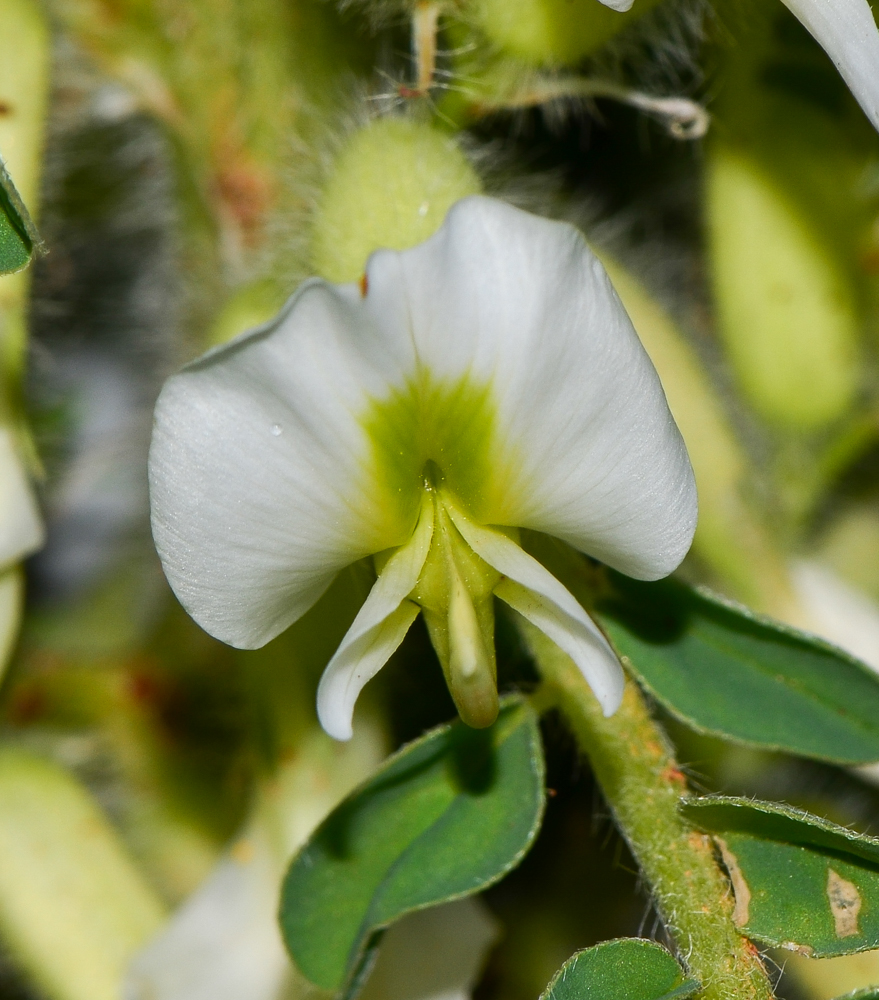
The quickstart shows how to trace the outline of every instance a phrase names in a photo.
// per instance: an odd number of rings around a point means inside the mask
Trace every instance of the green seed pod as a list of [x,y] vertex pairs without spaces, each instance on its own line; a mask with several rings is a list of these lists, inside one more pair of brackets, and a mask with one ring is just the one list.
[[655,5],[659,0],[638,0],[631,12],[621,13],[605,6],[597,0],[472,0],[473,11],[480,26],[492,43],[502,51],[533,65],[553,64],[570,65],[593,53],[620,31]]
[[707,204],[712,271],[720,334],[746,399],[767,421],[792,429],[815,430],[840,418],[850,406],[858,386],[857,347],[859,328],[854,285],[838,262],[832,246],[825,242],[800,205],[778,186],[756,157],[716,143],[709,158]]
[[322,194],[315,221],[312,263],[318,274],[334,282],[351,282],[361,277],[368,255],[377,248],[403,249],[420,243],[438,229],[453,202],[481,190],[480,179],[452,137],[430,125],[405,118],[381,118],[357,132],[341,152]]

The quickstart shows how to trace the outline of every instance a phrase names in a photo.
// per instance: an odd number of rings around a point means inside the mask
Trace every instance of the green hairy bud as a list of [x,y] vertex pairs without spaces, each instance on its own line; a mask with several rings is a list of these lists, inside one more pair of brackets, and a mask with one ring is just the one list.
[[369,254],[377,248],[404,249],[422,241],[438,229],[452,203],[481,189],[479,178],[453,138],[431,125],[402,118],[383,118],[374,121],[356,133],[340,153],[320,201],[314,231],[313,265],[318,274],[336,283],[359,280]]
[[531,64],[572,64],[591,54],[656,4],[659,0],[640,0],[630,12],[622,13],[611,9],[594,0],[476,0],[473,4],[480,26],[495,46]]

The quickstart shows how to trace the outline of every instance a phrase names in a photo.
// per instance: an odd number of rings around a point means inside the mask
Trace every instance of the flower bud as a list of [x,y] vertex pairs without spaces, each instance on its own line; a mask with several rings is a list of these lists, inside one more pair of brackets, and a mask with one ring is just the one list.
[[493,44],[506,53],[531,64],[573,64],[594,52],[624,28],[655,5],[659,0],[639,0],[630,12],[620,13],[595,0],[473,0],[474,12],[482,29]]
[[312,262],[318,274],[337,283],[356,281],[362,276],[367,258],[377,248],[400,250],[420,243],[440,227],[449,208],[462,197],[480,192],[480,180],[453,138],[431,125],[401,117],[388,117],[375,120],[353,135],[338,157],[321,197],[315,222]]

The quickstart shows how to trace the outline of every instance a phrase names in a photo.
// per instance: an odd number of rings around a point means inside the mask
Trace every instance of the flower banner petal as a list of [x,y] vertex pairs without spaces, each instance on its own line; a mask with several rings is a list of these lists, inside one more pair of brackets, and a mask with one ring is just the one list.
[[457,529],[475,552],[486,562],[508,578],[495,587],[495,594],[543,632],[572,658],[590,685],[606,715],[613,715],[621,702],[624,684],[624,675],[618,658],[597,626],[569,591],[535,559],[500,532],[478,526],[451,508],[450,513]]
[[600,0],[604,5],[616,11],[623,12],[630,10],[633,5],[634,0]]
[[696,522],[695,485],[685,446],[670,414],[660,381],[599,261],[574,227],[534,216],[492,199],[473,195],[453,206],[441,231],[405,254],[375,253],[369,266],[379,270],[398,259],[411,305],[412,328],[419,364],[437,380],[451,382],[465,378],[488,387],[497,411],[497,435],[492,483],[486,508],[466,511],[481,522],[532,528],[563,539],[632,577],[655,580],[676,568],[690,545]]
[[325,731],[336,739],[349,740],[353,734],[352,719],[355,703],[363,687],[384,665],[400,644],[420,611],[418,605],[406,599],[415,587],[427,557],[433,530],[433,512],[431,503],[424,503],[418,526],[410,542],[392,555],[339,647],[323,673],[317,693],[318,716]]
[[802,23],[829,55],[860,105],[874,126],[879,130],[879,32],[868,0],[782,0],[785,4]]
[[150,477],[153,535],[168,578],[183,606],[207,631],[233,646],[252,648],[265,644],[309,609],[340,569],[362,557],[404,542],[412,526],[393,523],[371,485],[368,440],[358,418],[370,397],[383,391],[389,380],[399,381],[399,367],[412,368],[411,347],[402,318],[402,338],[393,338],[394,316],[386,308],[381,329],[355,286],[332,287],[322,282],[308,282],[273,322],[207,354],[167,381],[157,404],[150,458]]

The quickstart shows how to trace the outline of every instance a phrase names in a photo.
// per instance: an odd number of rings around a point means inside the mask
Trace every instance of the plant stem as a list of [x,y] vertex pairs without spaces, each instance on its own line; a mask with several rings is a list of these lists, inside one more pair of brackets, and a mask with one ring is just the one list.
[[593,771],[650,888],[659,911],[692,975],[701,982],[703,1000],[769,1000],[774,994],[756,948],[736,931],[732,918],[734,902],[729,884],[716,863],[711,838],[688,827],[679,814],[678,803],[687,793],[685,778],[678,766],[666,735],[652,718],[637,685],[629,679],[621,708],[610,718],[605,718],[584,678],[571,660],[534,627],[522,622],[523,632],[545,682],[547,701],[561,709],[569,721],[580,746],[590,760]]

